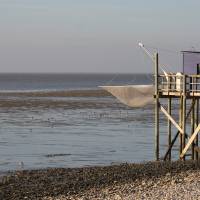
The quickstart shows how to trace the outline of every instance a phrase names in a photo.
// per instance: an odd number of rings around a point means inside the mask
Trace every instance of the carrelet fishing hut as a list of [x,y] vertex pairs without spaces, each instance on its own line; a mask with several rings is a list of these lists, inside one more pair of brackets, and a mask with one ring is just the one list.
[[[183,61],[182,71],[175,73],[168,72],[159,65],[159,55],[157,52],[152,55],[144,46],[141,42],[139,45],[144,51],[153,61],[155,70],[154,75],[154,84],[150,85],[136,85],[114,86],[99,86],[101,87],[109,92],[117,98],[121,102],[131,107],[142,107],[153,102],[155,105],[155,156],[156,160],[171,160],[174,147],[178,144],[179,148],[179,159],[183,160],[188,159],[198,160],[200,152],[200,148],[198,146],[198,133],[200,132],[199,113],[200,85],[200,52],[194,51],[182,51],[182,63]],[[160,117],[162,113],[167,121],[166,139],[167,147],[165,150],[164,155],[160,155],[160,137],[161,137],[159,125],[160,125]],[[178,155],[176,151],[175,156]]]

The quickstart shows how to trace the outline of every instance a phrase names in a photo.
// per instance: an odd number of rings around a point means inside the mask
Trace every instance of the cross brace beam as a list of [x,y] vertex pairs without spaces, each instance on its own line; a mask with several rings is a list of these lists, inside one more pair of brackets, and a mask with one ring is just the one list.
[[[164,155],[164,160],[166,160],[168,155],[169,155],[170,152],[176,140],[177,139],[180,132],[178,131],[171,142],[170,146],[169,147],[166,152],[165,157]],[[190,115],[190,114],[192,111],[194,107],[195,103],[194,101],[192,104],[193,105],[191,105],[189,110],[186,116],[186,121]],[[187,134],[185,136],[187,137],[185,138],[189,138]]]
[[196,137],[200,130],[200,122],[199,124],[190,138],[188,142],[182,152],[180,156],[180,158],[183,158],[189,148],[194,141]]
[[171,116],[165,109],[163,106],[159,105],[161,110],[172,123],[178,130],[180,133],[184,134],[183,131],[183,130],[176,122]]

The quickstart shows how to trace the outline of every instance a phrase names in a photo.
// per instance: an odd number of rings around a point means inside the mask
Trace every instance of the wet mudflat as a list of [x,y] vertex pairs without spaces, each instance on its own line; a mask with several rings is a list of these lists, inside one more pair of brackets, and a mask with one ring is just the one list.
[[139,162],[153,159],[153,111],[153,106],[135,109],[127,107],[102,90],[93,90],[53,91],[5,92],[0,92],[0,119],[1,123],[0,132],[0,171],[4,171],[22,169],[38,169],[50,167],[78,167],[104,165],[108,165],[114,162]]

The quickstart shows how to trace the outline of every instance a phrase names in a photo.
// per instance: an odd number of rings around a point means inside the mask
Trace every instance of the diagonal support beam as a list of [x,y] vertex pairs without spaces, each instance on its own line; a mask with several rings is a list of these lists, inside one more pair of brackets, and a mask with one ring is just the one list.
[[167,159],[168,155],[170,152],[175,142],[178,137],[179,134],[179,130],[174,137],[166,153],[164,157],[164,161]]
[[[175,142],[178,137],[179,133],[179,131],[178,131],[171,142],[171,143],[164,157],[164,160],[166,160],[168,155],[169,155],[170,152]],[[190,114],[192,111],[194,107],[195,103],[196,102],[193,102],[186,116],[186,121],[190,115]],[[187,139],[188,138],[189,138],[187,134],[185,135]]]
[[189,148],[194,141],[196,137],[200,130],[200,124],[199,124],[190,138],[188,142],[182,152],[180,156],[180,158],[183,158]]
[[165,109],[164,107],[160,105],[160,108],[161,110],[172,123],[178,130],[180,133],[184,134],[182,129],[181,128],[175,121],[171,116],[170,114],[169,116],[169,114]]

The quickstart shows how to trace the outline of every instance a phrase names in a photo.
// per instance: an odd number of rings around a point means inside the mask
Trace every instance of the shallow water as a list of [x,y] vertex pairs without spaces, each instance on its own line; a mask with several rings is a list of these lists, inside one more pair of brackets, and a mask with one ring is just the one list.
[[[45,82],[40,83],[40,88],[35,87],[36,83],[33,84],[34,88],[26,87],[19,87],[24,84],[22,80],[20,84],[16,79],[17,87],[1,88],[0,101],[0,170],[3,171],[19,169],[26,169],[50,167],[76,167],[94,165],[105,165],[113,163],[126,162],[138,162],[150,160],[154,159],[154,117],[153,113],[154,107],[150,105],[144,108],[130,108],[121,104],[113,97],[100,90],[96,87],[97,79],[92,84],[93,76],[90,80],[81,78],[82,82],[86,81],[85,86],[80,82],[78,87],[73,86],[73,91],[70,89],[73,84],[73,79],[69,88],[57,88],[60,82],[59,75],[49,79],[45,89]],[[161,132],[163,135],[166,124],[161,123]],[[160,142],[164,144],[165,137]],[[12,77],[5,76],[10,80]],[[167,149],[164,145],[162,150]],[[116,81],[115,84],[122,83]],[[24,83],[27,83],[27,77]],[[105,78],[103,74],[102,79]],[[68,84],[64,82],[63,85]]]

